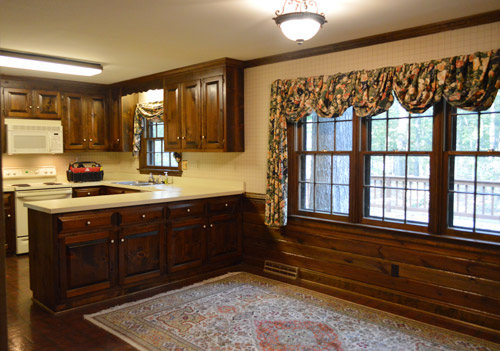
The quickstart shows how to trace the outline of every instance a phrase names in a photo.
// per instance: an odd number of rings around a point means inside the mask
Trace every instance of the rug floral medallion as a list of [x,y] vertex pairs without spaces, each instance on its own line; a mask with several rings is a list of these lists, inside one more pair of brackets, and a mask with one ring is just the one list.
[[122,339],[140,350],[151,351],[240,351],[415,351],[500,351],[500,346],[456,333],[362,306],[309,290],[246,273],[233,273],[178,290],[165,293],[143,300],[119,306],[90,315],[85,315],[86,319]]

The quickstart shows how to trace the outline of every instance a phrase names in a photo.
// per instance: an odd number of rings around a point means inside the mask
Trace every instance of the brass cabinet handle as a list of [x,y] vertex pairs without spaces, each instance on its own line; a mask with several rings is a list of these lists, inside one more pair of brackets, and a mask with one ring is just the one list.
[[7,214],[7,217],[10,218],[11,216],[11,214]]
[[82,140],[85,142],[88,140],[84,139]]
[[30,104],[29,108],[32,109],[32,106]]
[[92,140],[94,139],[89,139],[90,142],[94,141]]
[[145,217],[146,219],[146,215],[144,214],[142,214],[141,217],[142,218],[144,219]]
[[185,137],[185,136],[183,136],[182,138],[184,141]]
[[190,208],[189,208],[185,211],[190,212],[191,212]]
[[120,241],[123,243],[124,241],[125,243],[125,239],[123,237]]
[[40,109],[40,107],[38,106],[35,108]]
[[115,140],[118,142],[121,140],[119,138]]
[[115,241],[113,239],[109,242],[112,244],[114,244]]
[[203,225],[204,230],[207,226],[205,225]]
[[91,194],[92,193],[88,192],[87,195],[90,196]]
[[180,137],[178,135],[177,140],[180,140]]
[[210,224],[210,228],[214,227],[213,226],[213,224]]
[[227,203],[225,203],[225,207],[228,207],[230,205]]
[[87,221],[86,224],[86,225],[90,225],[91,223],[91,221]]
[[204,137],[203,134],[201,138],[204,139],[205,139],[205,135]]

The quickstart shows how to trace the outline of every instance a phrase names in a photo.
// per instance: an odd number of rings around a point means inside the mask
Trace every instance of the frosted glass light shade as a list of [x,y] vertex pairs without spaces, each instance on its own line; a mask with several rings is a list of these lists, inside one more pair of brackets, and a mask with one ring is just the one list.
[[324,16],[316,13],[302,12],[293,12],[280,15],[273,19],[280,28],[285,36],[289,39],[298,42],[299,44],[314,37],[322,26],[326,21]]
[[90,76],[96,75],[102,72],[102,66],[98,64],[88,63],[49,57],[27,54],[5,51],[0,51],[0,66],[7,67],[41,71],[58,73],[75,75]]

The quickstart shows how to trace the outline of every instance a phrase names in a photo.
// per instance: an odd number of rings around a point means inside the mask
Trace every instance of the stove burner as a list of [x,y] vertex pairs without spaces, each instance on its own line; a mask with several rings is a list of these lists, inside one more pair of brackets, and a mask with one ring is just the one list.
[[49,185],[62,185],[62,183],[56,182],[46,182],[42,184]]
[[18,187],[29,187],[32,185],[28,184],[13,184],[13,186]]

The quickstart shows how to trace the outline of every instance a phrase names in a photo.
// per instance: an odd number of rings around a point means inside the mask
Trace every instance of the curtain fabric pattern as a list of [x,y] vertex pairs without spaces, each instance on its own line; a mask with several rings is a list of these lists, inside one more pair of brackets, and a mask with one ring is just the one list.
[[150,120],[154,122],[163,122],[163,101],[154,102],[144,103],[137,104],[134,117],[134,125],[133,146],[133,150],[132,152],[133,156],[138,156],[140,151],[141,145],[141,138],[143,130],[144,129],[146,120]]
[[313,111],[322,117],[339,117],[352,105],[357,117],[370,117],[386,111],[392,106],[395,96],[399,103],[410,113],[421,113],[443,99],[455,107],[473,111],[487,110],[491,105],[500,86],[500,49],[483,52],[424,62],[377,69],[356,71],[341,73],[326,77],[322,76],[284,80],[277,80],[272,84],[270,109],[268,163],[266,197],[266,225],[278,227],[286,225],[288,205],[287,193],[288,185],[287,123],[295,123]]

